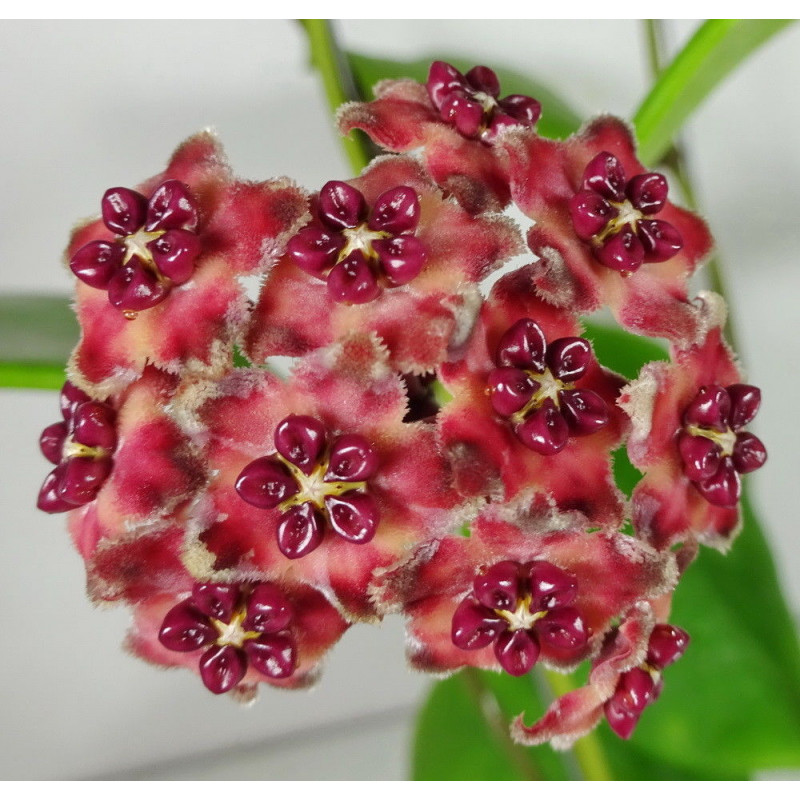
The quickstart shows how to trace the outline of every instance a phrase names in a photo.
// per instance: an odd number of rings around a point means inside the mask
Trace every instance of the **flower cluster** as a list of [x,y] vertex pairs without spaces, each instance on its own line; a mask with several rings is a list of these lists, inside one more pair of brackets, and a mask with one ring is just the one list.
[[[192,669],[211,692],[251,698],[260,683],[296,689],[317,679],[322,658],[349,627],[398,612],[406,617],[408,661],[421,670],[444,673],[470,666],[524,675],[539,664],[566,672],[590,661],[588,685],[562,696],[532,727],[519,718],[512,728],[518,741],[566,746],[604,718],[625,739],[662,689],[661,673],[685,652],[689,635],[669,620],[671,595],[701,543],[729,547],[739,524],[740,475],[763,465],[767,451],[747,427],[759,408],[760,392],[745,382],[723,337],[724,303],[712,293],[690,298],[687,279],[709,253],[712,240],[702,219],[670,203],[667,178],[640,165],[626,124],[603,116],[563,143],[538,136],[539,102],[520,95],[503,96],[493,70],[477,66],[464,75],[445,62],[435,62],[426,85],[394,80],[378,85],[374,102],[347,104],[338,115],[343,134],[358,126],[387,151],[352,180],[331,180],[310,194],[285,179],[254,183],[234,178],[213,135],[201,133],[180,146],[164,172],[134,189],[110,188],[100,202],[101,218],[75,229],[67,250],[81,331],[61,397],[62,421],[45,428],[40,449],[55,466],[40,490],[39,508],[69,514],[69,529],[86,566],[92,599],[129,605],[133,616],[128,648],[151,663]],[[599,364],[579,315],[607,307],[625,331],[670,339],[670,361],[647,364],[632,383]],[[629,499],[613,482],[612,458],[623,446],[643,476]],[[511,204],[534,223],[525,238],[503,210]],[[484,279],[524,252],[532,263],[505,270],[487,292]],[[288,378],[270,369],[274,355],[293,359]],[[257,278],[259,296],[248,299],[242,278]]]

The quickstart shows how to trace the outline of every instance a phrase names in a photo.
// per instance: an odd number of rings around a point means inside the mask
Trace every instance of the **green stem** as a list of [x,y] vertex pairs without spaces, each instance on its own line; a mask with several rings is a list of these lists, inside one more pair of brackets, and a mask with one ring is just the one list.
[[521,776],[526,780],[537,781],[542,779],[523,749],[510,738],[508,731],[508,723],[493,693],[486,687],[481,678],[479,670],[472,668],[466,668],[459,674],[465,687],[471,696],[475,705],[486,721],[488,727],[510,761]]
[[0,366],[0,387],[5,388],[36,389],[60,390],[66,379],[63,364],[56,364],[16,361],[1,361]]
[[[610,781],[614,779],[605,754],[597,736],[593,733],[589,733],[577,741],[573,746],[573,753],[585,779],[592,781]],[[574,684],[571,676],[544,670],[544,677],[554,694],[560,696],[577,688]]]
[[[349,101],[361,99],[347,61],[342,51],[338,46],[334,32],[329,20],[310,19],[300,21],[306,31],[311,53],[311,61],[320,74],[329,106],[334,113],[343,104]],[[360,131],[354,131],[351,135],[343,139],[343,147],[354,171],[359,174],[375,154],[368,140]]]

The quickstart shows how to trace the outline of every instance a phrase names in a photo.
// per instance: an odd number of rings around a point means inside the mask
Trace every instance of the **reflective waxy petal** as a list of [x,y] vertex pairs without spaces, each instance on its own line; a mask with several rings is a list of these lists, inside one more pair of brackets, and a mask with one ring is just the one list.
[[500,634],[494,644],[494,652],[499,663],[505,671],[513,676],[520,676],[529,672],[537,662],[539,655],[539,645],[526,629],[513,631],[507,630]]
[[160,237],[148,245],[156,265],[161,273],[175,284],[179,285],[185,283],[191,278],[194,271],[195,261],[201,251],[201,244],[198,236],[185,230],[179,229],[168,230]]
[[495,98],[499,95],[500,89],[500,84],[496,73],[488,67],[481,65],[477,65],[469,70],[464,76],[465,82],[471,86],[476,91],[482,92]]
[[753,420],[759,410],[761,402],[761,390],[754,386],[742,384],[735,384],[727,387],[727,392],[731,402],[731,406],[729,422],[732,429],[738,430]]
[[480,132],[483,121],[484,113],[481,105],[463,95],[453,93],[444,100],[441,109],[441,118],[453,124],[458,132],[468,138],[476,138]]
[[578,236],[587,241],[603,230],[609,221],[617,216],[617,212],[605,198],[593,191],[584,190],[579,192],[570,199],[569,207],[573,225]]
[[464,76],[454,67],[447,62],[435,61],[431,65],[427,82],[427,90],[432,102],[436,108],[440,108],[445,98],[455,91],[462,91],[467,88]]
[[545,356],[547,344],[543,331],[537,323],[530,319],[521,319],[505,332],[498,343],[496,355],[496,363],[500,366],[511,366],[523,369],[531,369],[536,372],[543,373],[545,369]]
[[297,266],[313,276],[320,277],[329,269],[335,265],[338,253],[345,247],[346,242],[344,237],[339,233],[329,231],[319,225],[310,225],[303,229],[289,240],[287,251]]
[[318,209],[321,220],[335,230],[339,230],[356,227],[365,218],[367,209],[366,203],[362,194],[347,183],[340,181],[329,181],[322,188],[319,194]]
[[678,447],[684,466],[684,473],[690,480],[699,481],[707,479],[713,476],[719,468],[722,455],[719,445],[708,438],[703,436],[694,436],[684,432],[678,435]]
[[547,349],[546,362],[555,378],[565,382],[572,382],[582,377],[592,360],[592,351],[590,343],[585,339],[578,337],[563,337],[551,343]]
[[254,588],[247,602],[247,614],[244,625],[247,629],[267,634],[273,634],[286,629],[292,620],[293,614],[291,605],[283,593],[278,588],[271,584],[261,583]]
[[660,623],[655,625],[649,639],[646,661],[656,669],[662,670],[676,661],[683,655],[690,642],[689,634],[685,630],[669,624]]
[[323,522],[320,516],[311,503],[304,503],[290,509],[281,516],[277,533],[277,541],[279,549],[288,558],[292,559],[299,558],[311,552],[319,546],[323,538]]
[[229,622],[240,599],[242,593],[237,585],[214,583],[201,583],[194,586],[192,593],[192,599],[199,610],[209,617]]
[[294,673],[297,662],[297,653],[293,638],[287,631],[280,633],[266,633],[255,639],[251,639],[244,643],[244,650],[248,656],[250,665],[257,670],[268,677],[275,679],[287,678]]
[[276,428],[274,436],[275,447],[282,456],[300,469],[306,474],[310,475],[324,451],[327,441],[326,429],[320,421],[312,417],[304,415],[290,415],[282,420]]
[[123,311],[131,311],[135,312],[149,309],[161,302],[169,292],[169,285],[159,280],[158,276],[143,263],[137,256],[133,256],[127,263],[116,271],[110,280],[108,286],[108,293],[109,299],[113,306]]
[[243,469],[236,482],[235,487],[240,497],[246,502],[259,508],[273,508],[299,491],[299,487],[296,481],[288,472],[285,466],[272,457],[263,457],[252,462]]
[[91,401],[81,404],[76,409],[72,421],[72,437],[74,441],[91,448],[101,448],[109,452],[114,450],[117,442],[117,437],[115,424],[116,414],[110,406],[104,403]]
[[391,283],[398,286],[408,283],[418,276],[425,263],[426,251],[422,241],[415,236],[407,235],[373,242],[373,248],[378,256],[381,266]]
[[199,221],[198,210],[187,186],[177,180],[172,179],[164,182],[157,188],[151,197],[148,206],[146,227],[147,231],[180,229],[196,234]]
[[574,600],[577,593],[577,583],[573,577],[563,570],[546,561],[536,561],[528,565],[532,601],[531,606],[537,610],[546,610],[569,605]]
[[362,304],[372,301],[380,295],[381,290],[366,258],[360,250],[351,254],[331,270],[327,282],[328,291],[332,299],[338,302],[356,304]]
[[515,610],[520,594],[520,568],[518,563],[511,561],[501,561],[480,572],[474,580],[474,596],[480,603],[489,608],[501,610]]
[[733,507],[738,503],[741,492],[741,481],[731,458],[727,457],[722,459],[720,466],[715,475],[709,478],[694,483],[697,489],[708,502],[714,505],[724,507]]
[[551,455],[560,451],[566,446],[569,436],[569,430],[568,425],[550,398],[547,398],[541,407],[532,412],[524,421],[515,427],[515,432],[520,441],[526,446],[538,453],[545,455]]
[[642,265],[645,255],[645,250],[639,239],[628,226],[623,230],[609,237],[602,245],[595,249],[595,255],[600,263],[609,268],[621,272],[634,272]]
[[566,654],[579,650],[585,646],[588,640],[588,632],[583,619],[578,611],[572,606],[553,608],[547,615],[535,623],[534,629],[542,645]]
[[497,413],[503,416],[510,416],[523,408],[533,396],[540,384],[532,378],[528,372],[512,367],[502,367],[490,371],[488,378],[488,386],[491,393],[490,398],[492,406]]
[[199,610],[192,599],[188,599],[173,607],[166,615],[158,635],[159,640],[167,649],[180,652],[187,652],[195,650],[214,641],[217,637],[215,628],[209,621],[208,616]]
[[378,458],[375,450],[364,437],[357,434],[346,434],[337,438],[330,451],[328,468],[325,475],[325,480],[354,481],[366,481],[375,474],[378,464]]
[[761,467],[766,462],[767,454],[765,447],[759,438],[754,435],[747,432],[742,432],[737,435],[736,442],[733,449],[732,460],[735,467],[738,472],[743,474],[751,472]]
[[620,202],[624,199],[626,182],[624,169],[618,159],[611,153],[604,151],[594,157],[589,163],[585,169],[583,177],[582,188],[597,193],[609,200]]
[[75,506],[81,505],[93,501],[111,470],[113,461],[109,458],[100,458],[74,457],[66,460],[63,465],[63,471],[58,490],[58,494],[61,499]]
[[63,445],[67,435],[67,426],[65,422],[59,422],[51,425],[44,429],[40,437],[39,442],[41,451],[46,458],[52,463],[57,465],[61,461]]
[[500,632],[507,627],[507,623],[488,608],[475,601],[472,596],[467,596],[459,605],[453,615],[451,633],[452,642],[461,649],[470,650],[483,648],[494,641]]
[[397,186],[381,194],[376,201],[369,216],[368,226],[371,230],[386,232],[396,236],[414,232],[418,224],[421,212],[418,194],[415,190],[407,186]]
[[60,406],[63,418],[66,420],[71,420],[73,413],[78,404],[91,400],[88,395],[69,381],[67,381],[62,388],[60,395]]
[[606,703],[604,707],[605,714],[610,726],[618,736],[624,739],[630,738],[644,709],[654,698],[654,681],[648,672],[640,668],[635,668],[621,675],[614,695]]
[[571,432],[577,435],[586,435],[591,434],[604,427],[609,422],[609,411],[606,402],[596,393],[590,390],[582,389],[562,390],[559,394],[559,399],[561,406],[561,412],[568,425]]
[[111,231],[122,236],[133,234],[144,225],[147,212],[147,199],[136,191],[121,186],[106,190],[101,202],[102,217],[106,227]]
[[628,183],[626,187],[626,193],[633,206],[646,215],[652,215],[658,213],[665,205],[668,194],[668,184],[666,178],[658,173],[645,173],[634,176]]
[[63,472],[63,466],[59,466],[49,473],[40,490],[37,500],[37,508],[47,513],[59,513],[73,509],[76,506],[66,501],[59,496],[58,490]]
[[695,397],[684,412],[684,424],[693,425],[703,428],[712,428],[722,432],[727,429],[730,416],[731,404],[730,398],[727,392],[721,385],[707,385],[701,387]]
[[247,656],[243,651],[230,645],[210,647],[201,657],[199,664],[200,674],[204,684],[210,691],[216,694],[225,693],[234,688],[243,678],[247,669]]
[[376,533],[380,518],[380,514],[376,502],[372,496],[363,492],[351,491],[338,496],[329,496],[325,498],[325,506],[329,516],[331,526],[335,532],[348,541],[355,543],[364,543],[370,541]]
[[97,241],[90,242],[79,249],[71,258],[69,264],[71,271],[82,281],[94,289],[106,289],[116,269],[120,268],[125,252],[125,247],[117,242]]
[[507,114],[519,123],[532,126],[537,122],[541,115],[541,103],[536,99],[523,95],[509,95],[499,101],[499,107]]
[[671,258],[683,248],[683,240],[678,230],[667,221],[656,219],[638,221],[638,238],[644,248],[645,255],[644,260],[649,263],[663,262]]

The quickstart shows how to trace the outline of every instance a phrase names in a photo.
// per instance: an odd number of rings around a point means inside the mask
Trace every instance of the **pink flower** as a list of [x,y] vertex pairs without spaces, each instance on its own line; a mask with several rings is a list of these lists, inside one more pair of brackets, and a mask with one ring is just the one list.
[[514,675],[526,673],[539,661],[549,668],[572,669],[597,650],[613,620],[640,600],[658,595],[674,586],[677,575],[673,557],[616,532],[587,534],[570,526],[570,520],[537,503],[521,502],[511,505],[488,504],[478,515],[469,538],[449,537],[423,544],[400,566],[378,574],[373,592],[380,606],[388,611],[401,612],[407,616],[407,654],[412,666],[425,671],[450,671],[466,666],[505,670]]
[[344,135],[354,128],[361,128],[378,144],[392,152],[407,152],[421,148],[425,166],[437,183],[454,196],[470,212],[501,209],[509,203],[508,172],[502,151],[492,146],[498,135],[510,127],[536,125],[541,109],[537,101],[519,94],[500,98],[500,87],[495,73],[487,67],[477,66],[464,75],[445,62],[437,61],[432,64],[427,86],[408,80],[384,81],[375,87],[376,99],[369,103],[348,103],[340,109],[338,119],[340,129]]
[[743,429],[755,416],[761,402],[758,388],[744,384],[735,360],[722,335],[725,313],[724,302],[716,295],[704,294],[701,319],[706,332],[697,344],[685,349],[673,348],[672,363],[656,362],[644,367],[638,379],[624,389],[619,404],[630,416],[634,427],[627,447],[632,463],[645,474],[633,492],[633,522],[638,534],[661,549],[679,542],[699,541],[726,550],[739,526],[740,474],[759,468],[766,461],[766,450],[758,438]]
[[247,322],[247,304],[238,277],[262,272],[283,252],[286,242],[302,221],[305,213],[305,196],[286,180],[252,184],[232,179],[217,139],[207,132],[192,137],[177,149],[165,171],[134,190],[117,187],[106,192],[102,202],[102,219],[78,227],[73,233],[67,252],[68,263],[78,278],[76,308],[83,335],[71,359],[68,372],[73,383],[90,393],[114,394],[142,373],[147,362],[174,373],[189,364],[196,369],[217,370],[230,359],[234,340]]
[[510,160],[512,199],[536,224],[528,233],[529,246],[539,260],[535,265],[535,288],[547,301],[583,314],[607,304],[621,325],[630,330],[687,344],[695,339],[698,328],[698,315],[687,294],[687,280],[710,251],[713,242],[702,219],[668,202],[665,176],[647,171],[636,158],[633,138],[625,123],[612,117],[600,117],[564,142],[547,141],[530,132],[511,132],[502,142]]
[[287,253],[272,270],[263,286],[248,335],[246,352],[255,364],[272,355],[298,356],[328,344],[355,330],[376,332],[388,347],[392,365],[402,372],[422,373],[434,370],[471,327],[479,300],[476,284],[522,249],[515,226],[506,219],[489,215],[473,217],[444,198],[413,159],[388,157],[375,161],[361,177],[348,182],[330,181],[313,201],[313,221],[290,241]]

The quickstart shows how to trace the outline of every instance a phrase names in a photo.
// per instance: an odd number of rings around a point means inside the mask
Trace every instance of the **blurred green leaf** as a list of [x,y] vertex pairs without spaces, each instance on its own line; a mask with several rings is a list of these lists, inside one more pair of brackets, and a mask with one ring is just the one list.
[[[493,67],[499,78],[504,94],[523,94],[536,98],[542,105],[542,115],[537,128],[542,136],[558,139],[566,138],[580,127],[581,117],[564,101],[551,91],[530,78],[510,69]],[[430,65],[435,60],[445,60],[463,72],[474,66],[474,62],[459,58],[439,56],[405,62],[367,56],[349,51],[347,56],[361,95],[365,98],[371,98],[374,85],[384,79],[410,78],[422,83],[426,82]]]
[[642,366],[652,361],[665,360],[669,358],[666,348],[655,340],[631,334],[617,328],[612,328],[602,324],[584,321],[584,336],[592,342],[594,351],[598,361],[606,367],[630,379],[637,377]]
[[79,329],[68,299],[63,296],[21,294],[0,296],[0,386],[6,387],[60,389],[64,381],[64,367],[71,351],[79,337]]
[[686,120],[697,107],[715,88],[719,83],[754,51],[794,20],[708,20],[703,24],[656,81],[634,117],[634,124],[639,142],[639,155],[644,164],[656,164],[667,151]]

